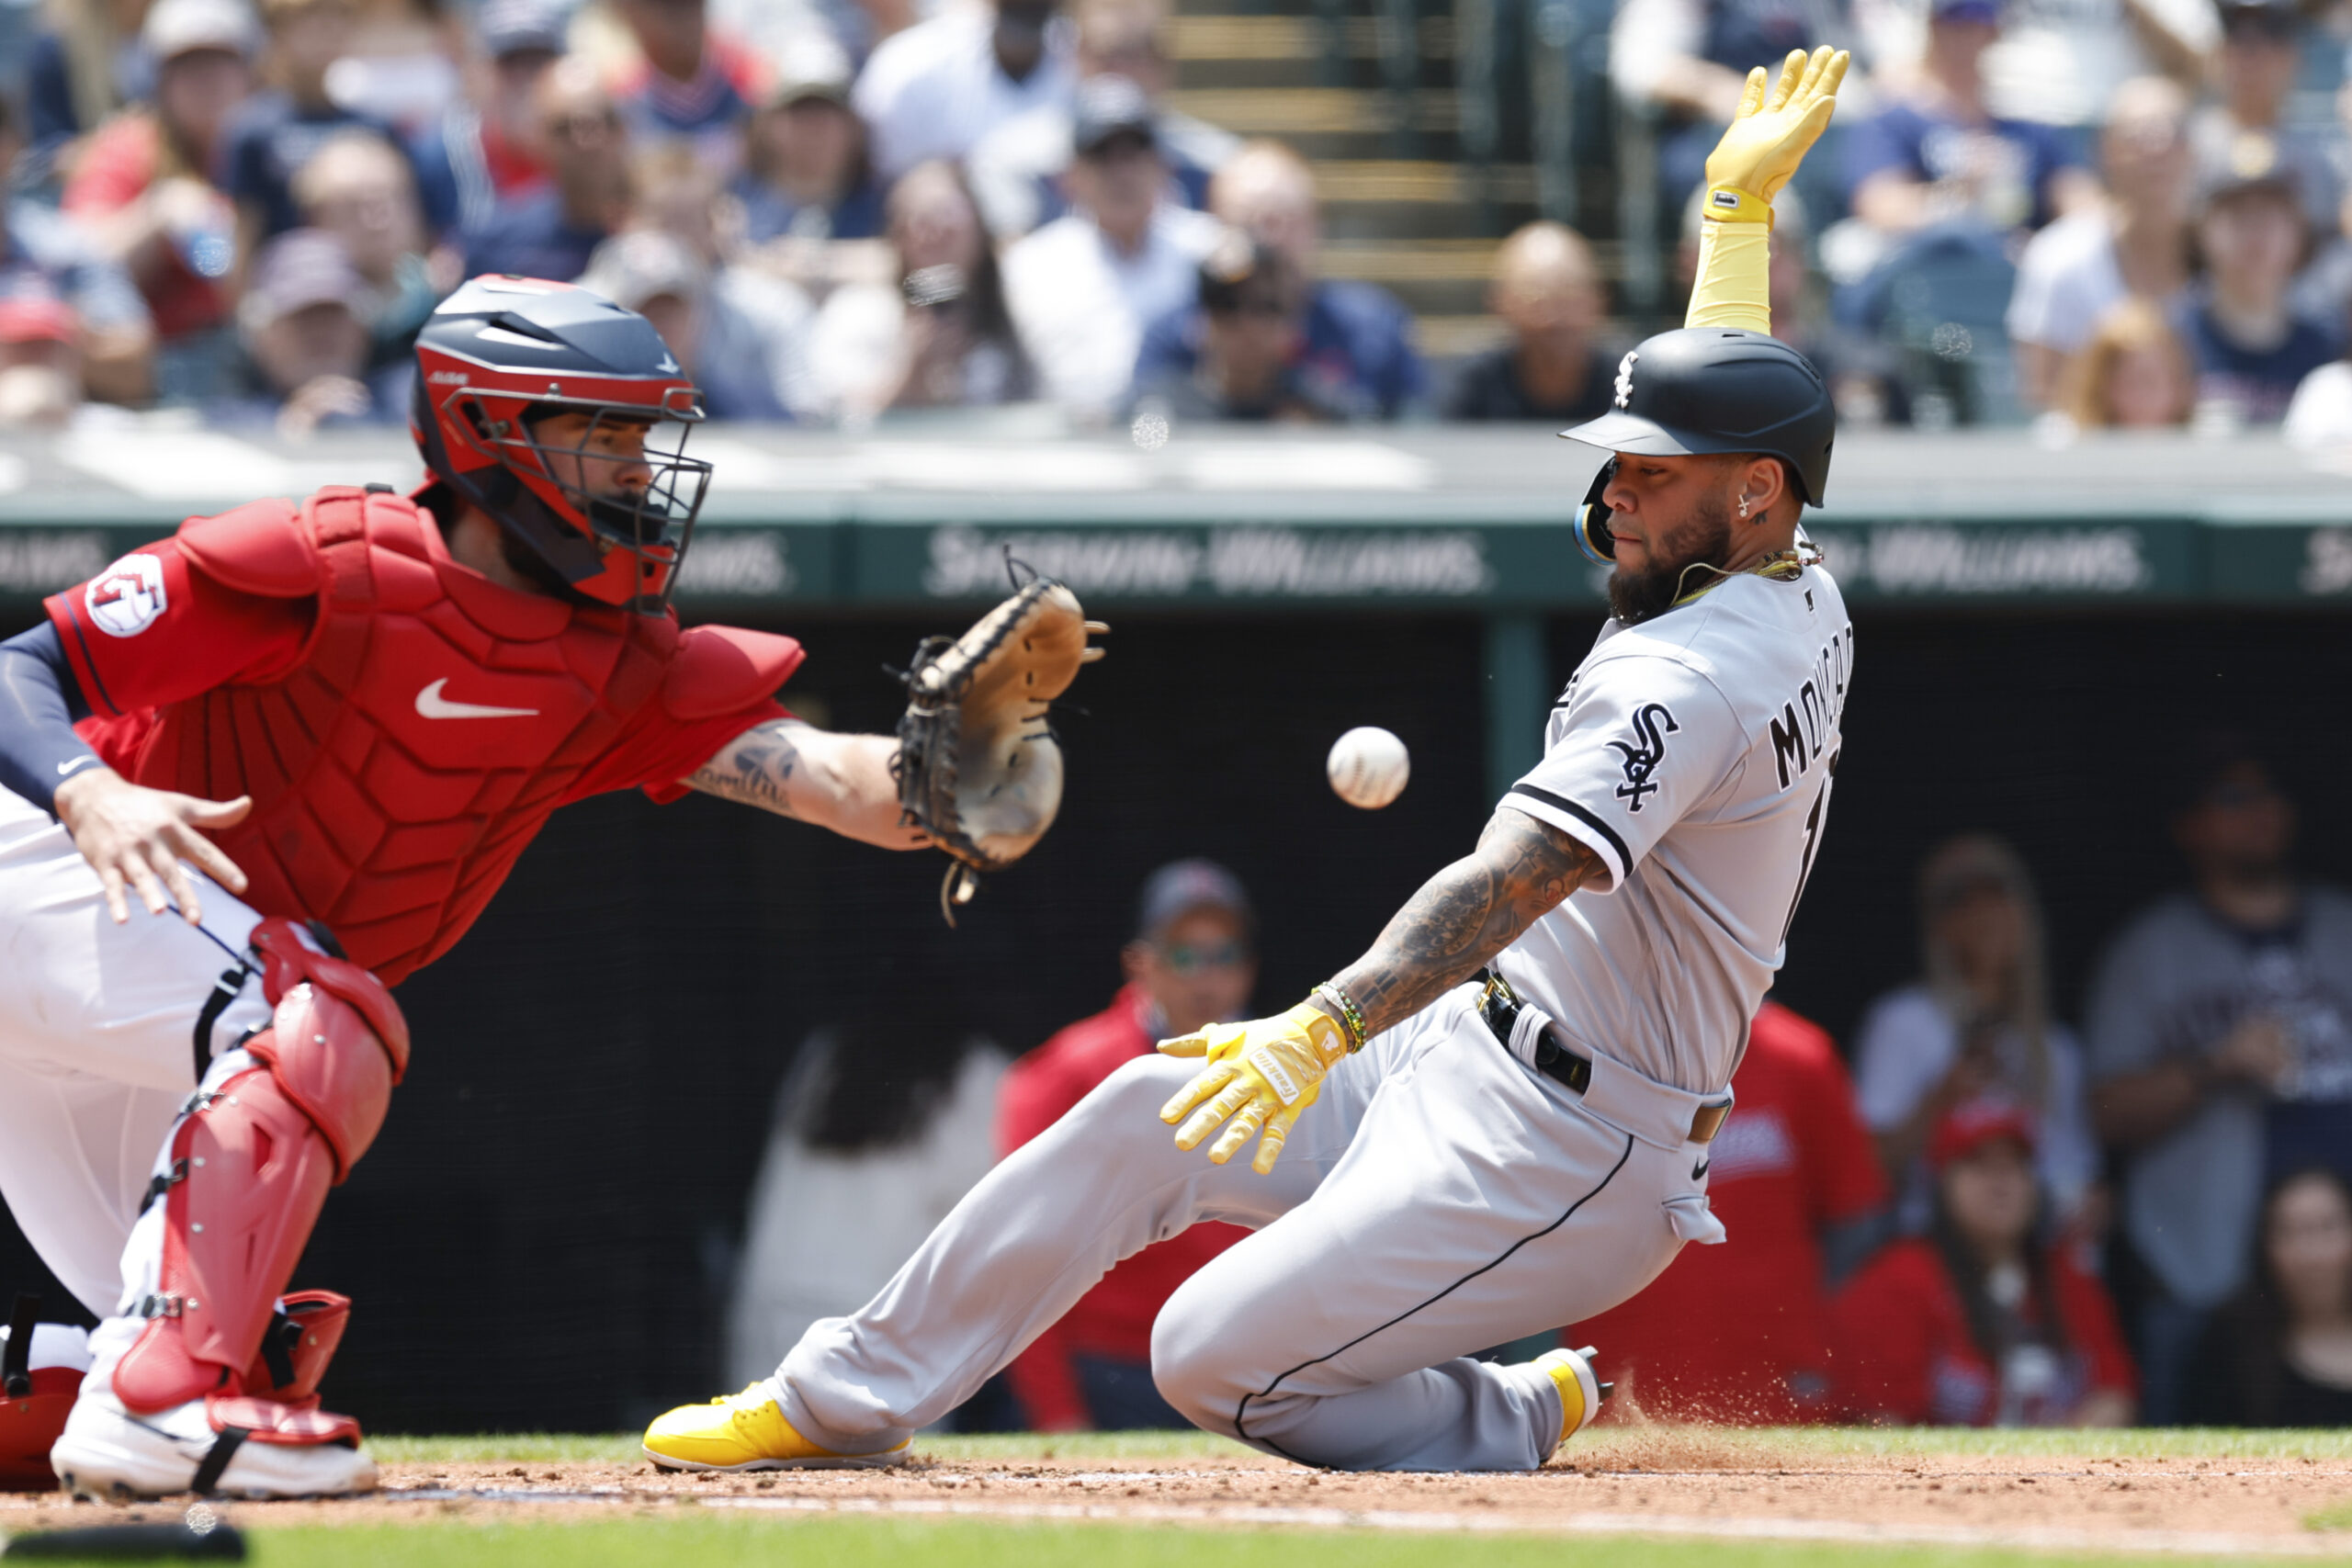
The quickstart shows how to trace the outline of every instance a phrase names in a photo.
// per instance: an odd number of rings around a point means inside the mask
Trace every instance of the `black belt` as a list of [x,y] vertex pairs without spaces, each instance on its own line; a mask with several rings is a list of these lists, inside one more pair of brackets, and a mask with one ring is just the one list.
[[[1592,1071],[1590,1059],[1564,1043],[1548,1023],[1535,1038],[1532,1054],[1534,1067],[1580,1096],[1589,1089]],[[1484,987],[1477,1004],[1480,1015],[1498,1042],[1509,1050],[1523,1005],[1503,976],[1491,969],[1482,968],[1473,978]],[[1689,1142],[1703,1145],[1713,1141],[1727,1120],[1733,1102],[1727,1100],[1705,1103],[1694,1113],[1687,1136]]]

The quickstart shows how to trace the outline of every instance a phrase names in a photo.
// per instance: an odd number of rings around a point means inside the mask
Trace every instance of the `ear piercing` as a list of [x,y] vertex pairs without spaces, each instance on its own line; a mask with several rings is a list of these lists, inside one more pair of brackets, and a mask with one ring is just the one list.
[[1751,502],[1743,497],[1738,505],[1738,516],[1743,520],[1748,519]]

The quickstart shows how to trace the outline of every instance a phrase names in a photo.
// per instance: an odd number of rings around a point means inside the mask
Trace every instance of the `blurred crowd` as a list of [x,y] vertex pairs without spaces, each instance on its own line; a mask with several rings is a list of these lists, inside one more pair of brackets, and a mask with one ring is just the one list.
[[[2033,874],[2001,839],[1966,834],[1930,848],[1917,874],[1919,969],[1868,1006],[1846,1053],[1817,1025],[1768,1000],[1733,1081],[1737,1108],[1709,1150],[1708,1192],[1729,1242],[1690,1247],[1633,1302],[1534,1344],[1494,1348],[1514,1359],[1554,1343],[1595,1344],[1619,1392],[1603,1418],[2034,1426],[2352,1426],[2352,897],[2296,873],[2296,814],[2265,757],[2239,736],[2214,733],[2186,748],[2168,819],[2180,886],[2112,931],[2086,986],[2079,1032],[2058,1016]],[[762,1378],[811,1321],[861,1305],[991,1162],[1036,1135],[1157,1039],[1250,1014],[1257,984],[1256,915],[1239,878],[1196,859],[1161,867],[1144,886],[1110,1005],[1013,1061],[943,1019],[888,1010],[892,1039],[863,1039],[855,1023],[821,1032],[786,1086],[758,1189],[733,1310],[729,1376]],[[1045,1430],[1181,1426],[1149,1376],[1150,1325],[1170,1292],[1242,1232],[1204,1224],[1128,1258],[1020,1358],[965,1421]],[[905,1069],[854,1076],[854,1095],[831,1089],[844,1050]]]
[[1668,198],[1688,195],[1747,67],[1822,41],[1853,48],[1858,62],[1831,132],[1801,175],[1779,233],[1789,258],[1792,332],[1831,378],[1848,424],[2037,423],[2050,438],[2115,426],[2194,426],[2206,434],[2283,423],[2290,439],[2319,445],[2352,439],[2352,370],[2344,367],[2352,269],[2344,213],[2352,156],[2346,66],[2352,7],[2292,0],[1841,0],[1809,7],[1759,0],[1624,0],[1611,41],[1616,88],[1655,134]]
[[13,174],[0,230],[0,423],[69,420],[85,401],[187,407],[207,421],[301,435],[322,425],[404,420],[412,382],[405,352],[433,305],[466,276],[494,271],[582,282],[652,319],[703,389],[712,417],[860,426],[893,411],[1046,401],[1097,424],[1153,396],[1219,417],[1394,418],[1429,403],[1408,314],[1381,290],[1319,276],[1317,194],[1308,164],[1279,142],[1244,143],[1162,103],[1170,75],[1156,0],[62,0],[40,9],[1,5],[21,83],[0,99],[0,164]]
[[[1279,141],[1245,141],[1172,107],[1167,0],[15,0],[1,10],[0,423],[67,421],[85,403],[187,408],[205,420],[300,435],[326,424],[400,422],[411,393],[405,349],[433,304],[466,276],[492,270],[582,281],[651,316],[706,390],[712,416],[860,427],[899,411],[1046,402],[1082,428],[1151,417],[1303,421],[1577,419],[1605,404],[1617,356],[1635,334],[1599,245],[1558,221],[1521,226],[1495,252],[1487,347],[1426,359],[1410,313],[1388,292],[1330,267],[1314,166]],[[1857,51],[1836,123],[1777,208],[1775,329],[1816,359],[1849,425],[2036,423],[2051,439],[2105,426],[2284,427],[2305,443],[2352,442],[2349,0],[1621,0],[1608,46],[1619,173],[1652,168],[1692,265],[1702,162],[1749,66],[1823,40]]]

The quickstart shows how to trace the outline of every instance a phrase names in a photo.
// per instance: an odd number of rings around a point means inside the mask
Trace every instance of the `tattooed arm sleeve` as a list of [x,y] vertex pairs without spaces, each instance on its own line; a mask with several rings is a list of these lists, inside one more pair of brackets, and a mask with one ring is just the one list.
[[1596,873],[1606,874],[1593,852],[1570,835],[1508,806],[1496,811],[1473,853],[1447,866],[1426,883],[1390,921],[1370,951],[1333,979],[1362,1011],[1367,1033],[1377,1033],[1421,1010],[1447,989],[1460,984]]
[[896,739],[882,736],[833,734],[793,718],[760,724],[731,739],[685,782],[695,790],[823,827],[848,838],[890,849],[918,849],[928,843],[921,831],[904,823],[891,767],[897,750]]

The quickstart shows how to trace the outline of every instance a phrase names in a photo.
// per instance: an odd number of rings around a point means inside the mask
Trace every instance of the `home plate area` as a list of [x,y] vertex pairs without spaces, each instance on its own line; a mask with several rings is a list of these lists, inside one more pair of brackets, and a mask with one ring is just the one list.
[[[1571,1453],[1534,1474],[1342,1474],[1312,1471],[1210,1438],[1168,1438],[1166,1450],[1134,1458],[1062,1447],[1048,1437],[975,1456],[964,1443],[897,1470],[716,1475],[662,1472],[643,1462],[403,1461],[391,1443],[379,1494],[356,1500],[213,1504],[220,1516],[249,1530],[335,1523],[507,1522],[567,1516],[624,1517],[703,1508],[787,1518],[831,1516],[981,1521],[1097,1522],[1256,1529],[1589,1537],[1627,1535],[1702,1540],[2020,1549],[2057,1552],[2345,1556],[2352,1465],[2338,1441],[2235,1443],[2215,1433],[2167,1453],[2157,1432],[2120,1444],[2087,1437],[2075,1453],[2042,1439],[2009,1453],[1936,1448],[1935,1435],[1718,1433],[1697,1427],[1589,1434]],[[58,1495],[0,1496],[0,1533],[179,1518],[191,1499],[122,1507],[71,1503]]]

